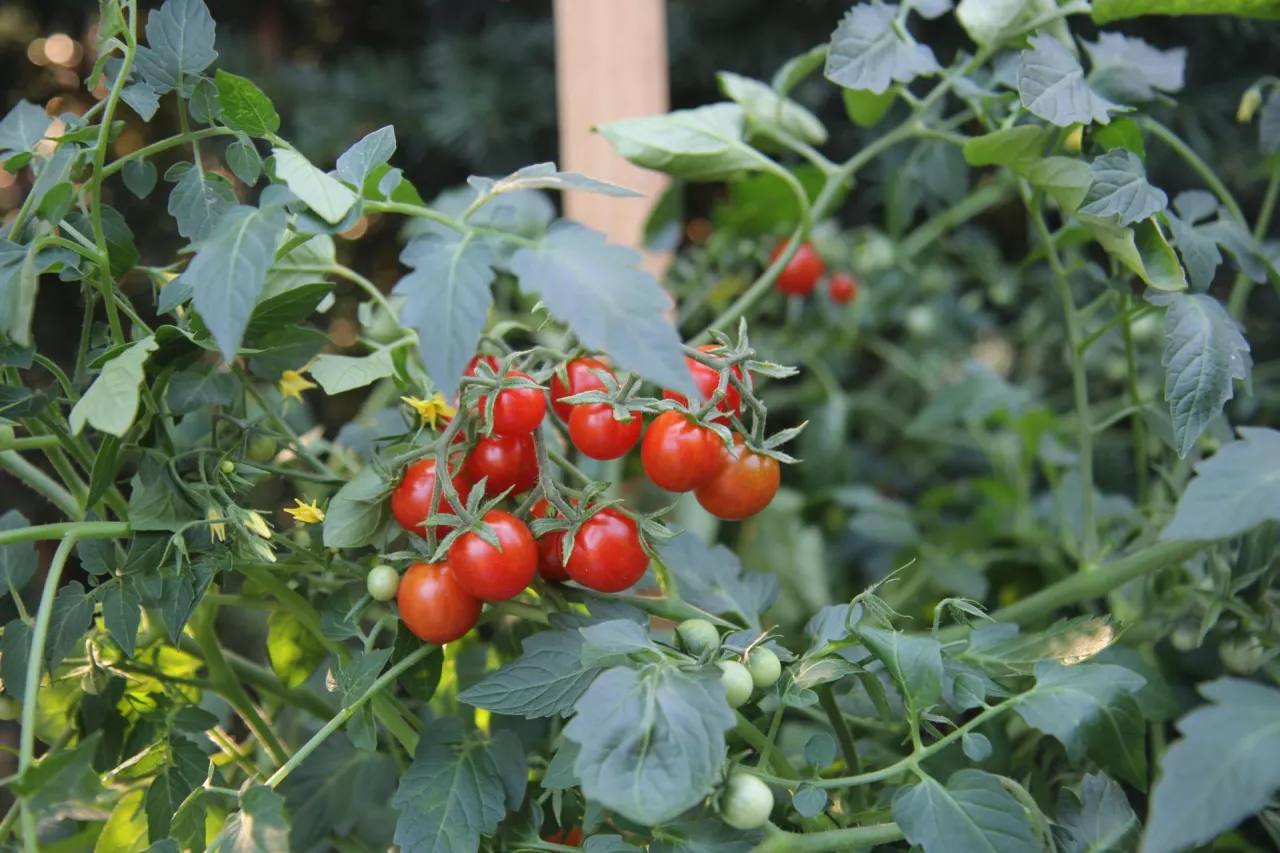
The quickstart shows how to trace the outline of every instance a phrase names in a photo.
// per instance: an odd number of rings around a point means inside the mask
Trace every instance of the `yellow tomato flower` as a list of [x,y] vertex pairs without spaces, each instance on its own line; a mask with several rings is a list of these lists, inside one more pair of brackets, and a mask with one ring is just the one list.
[[1237,123],[1249,123],[1257,111],[1261,107],[1263,100],[1259,87],[1255,86],[1249,88],[1243,95],[1239,103],[1236,116]]
[[219,510],[213,506],[207,508],[206,519],[213,522],[209,526],[211,536],[219,541],[225,541],[226,537],[226,524],[215,520],[223,518]]
[[456,409],[447,403],[440,393],[436,393],[429,401],[413,397],[401,397],[401,400],[414,409],[425,423],[429,425],[434,429],[437,424],[437,420],[449,421],[456,413]]
[[319,508],[316,502],[305,503],[300,499],[295,499],[296,507],[287,508],[283,510],[292,516],[297,524],[306,524],[323,522],[325,516],[323,510]]
[[307,366],[297,371],[291,370],[284,371],[279,382],[279,389],[283,399],[293,397],[301,401],[303,391],[319,387],[302,374],[306,372]]
[[270,539],[272,535],[271,530],[262,516],[258,512],[250,510],[241,510],[241,519],[249,530],[264,539]]

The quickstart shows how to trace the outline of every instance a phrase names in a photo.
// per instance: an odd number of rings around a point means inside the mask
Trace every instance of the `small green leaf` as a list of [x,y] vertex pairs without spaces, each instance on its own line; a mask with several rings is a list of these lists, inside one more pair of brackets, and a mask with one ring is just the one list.
[[308,678],[326,657],[326,650],[317,637],[288,611],[278,610],[272,612],[268,622],[267,650],[272,670],[287,687],[296,687]]
[[610,354],[619,365],[667,388],[693,395],[692,379],[679,346],[679,335],[668,314],[670,298],[651,274],[639,269],[640,254],[634,249],[607,243],[604,234],[563,219],[553,224],[537,248],[521,248],[512,258],[511,267],[518,278],[522,291],[536,293],[554,316],[566,322],[584,346]]
[[1085,81],[1083,69],[1078,60],[1061,42],[1050,36],[1030,36],[1032,48],[1021,52],[1017,76],[1017,86],[1023,106],[1035,115],[1059,127],[1068,127],[1074,124],[1108,123],[1110,112],[1125,109],[1093,91]]
[[827,140],[827,131],[821,121],[811,112],[791,99],[780,96],[771,88],[762,82],[722,70],[717,76],[721,92],[728,98],[741,106],[750,124],[766,127],[778,127],[789,134],[810,144],[821,145]]
[[154,843],[170,835],[173,818],[188,795],[198,787],[204,784],[208,771],[209,759],[190,741],[175,739],[168,746],[171,764],[151,781],[143,798],[142,807],[146,814],[149,840]]
[[262,159],[256,147],[249,139],[241,137],[235,140],[228,146],[224,155],[228,165],[236,177],[248,186],[254,186],[260,178],[262,170]]
[[176,532],[184,523],[195,519],[196,515],[172,480],[169,472],[163,462],[148,455],[142,458],[137,472],[130,482],[131,488],[129,500],[129,522],[135,531],[165,531]]
[[634,164],[692,181],[718,181],[744,172],[761,170],[764,160],[743,141],[746,113],[736,104],[720,103],[689,110],[681,110],[658,116],[624,119],[599,126],[598,130],[619,154]]
[[1062,789],[1059,796],[1055,835],[1060,853],[1127,853],[1133,849],[1141,826],[1122,788],[1104,773],[1086,775],[1080,784],[1079,795],[1067,788]]
[[44,671],[52,676],[62,661],[80,642],[92,624],[93,601],[78,581],[73,581],[59,591],[53,603],[45,649]]
[[544,631],[531,636],[524,641],[522,655],[459,694],[458,701],[504,715],[521,716],[530,719],[567,714],[589,686],[599,671],[598,667],[584,665],[580,659],[585,638],[576,631]]
[[362,188],[373,171],[387,163],[396,149],[395,133],[393,126],[386,126],[368,134],[339,157],[336,164],[336,169],[340,178],[353,186]]
[[1173,93],[1183,89],[1187,49],[1181,47],[1163,51],[1152,46],[1141,39],[1115,32],[1100,32],[1096,43],[1082,42],[1092,64],[1089,80],[1090,85],[1104,95],[1121,103],[1129,104],[1150,101],[1156,98],[1159,92]]
[[1146,786],[1145,721],[1132,695],[1145,685],[1145,679],[1130,670],[1110,664],[1082,663],[1069,666],[1054,660],[1043,660],[1035,666],[1036,687],[1016,699],[1015,710],[1027,724],[1058,739],[1066,749],[1073,763],[1081,763],[1086,754],[1104,768],[1140,788]]
[[155,187],[158,179],[157,170],[154,164],[147,160],[139,158],[127,161],[122,170],[122,178],[128,190],[140,199],[147,197]]
[[[34,542],[18,542],[0,546],[0,594],[16,594],[27,584],[37,569],[37,554]],[[29,520],[14,508],[0,515],[0,532],[22,529],[30,526]]]
[[179,233],[189,240],[200,241],[210,237],[222,216],[236,205],[236,197],[229,184],[221,175],[204,172],[202,168],[195,167],[184,172],[170,193],[167,210],[176,220]]
[[1050,156],[1028,166],[1026,176],[1031,183],[1054,198],[1065,212],[1074,212],[1082,201],[1091,183],[1091,176],[1088,164],[1081,160],[1059,156]]
[[1205,844],[1262,809],[1280,786],[1280,691],[1262,684],[1232,679],[1222,679],[1200,685],[1199,692],[1211,702],[1189,713],[1176,723],[1183,737],[1162,755],[1160,779],[1154,788],[1142,853],[1172,853]]
[[393,367],[390,352],[386,350],[380,350],[366,356],[356,357],[324,354],[320,355],[312,362],[309,372],[327,394],[337,394],[366,386],[392,375]]
[[162,6],[148,14],[146,28],[148,47],[139,47],[136,57],[136,64],[144,80],[160,95],[195,83],[195,76],[209,66],[218,57],[215,48],[215,24],[203,0],[165,0]]
[[285,370],[300,370],[316,356],[328,342],[328,336],[318,329],[295,325],[286,325],[273,331],[251,339],[247,345],[260,350],[248,359],[249,370],[256,375],[274,381],[279,380]]
[[177,577],[164,577],[160,599],[161,611],[170,642],[177,643],[185,626],[211,584],[216,571],[214,565],[206,559],[202,559],[182,568]]
[[876,94],[885,93],[893,83],[908,83],[918,76],[936,73],[941,69],[929,46],[909,42],[900,35],[894,24],[898,9],[896,5],[861,3],[852,8],[839,23],[831,38],[824,75],[834,83],[849,89],[868,90]]
[[916,711],[921,711],[935,704],[941,699],[943,670],[940,643],[934,639],[868,627],[860,627],[857,632],[868,650],[884,664]]
[[1154,219],[1145,220],[1130,228],[1117,224],[1113,218],[1101,219],[1081,214],[1080,220],[1095,240],[1121,263],[1140,276],[1147,284],[1158,290],[1170,292],[1187,289],[1185,274],[1172,248]]
[[1021,125],[1000,130],[970,139],[963,147],[965,162],[974,166],[1005,165],[1022,174],[1028,173],[1034,165],[1043,162],[1042,154],[1050,138],[1050,133],[1044,128],[1034,125]]
[[892,814],[910,844],[922,847],[925,853],[1019,853],[1040,849],[1023,808],[1001,784],[997,777],[982,771],[968,769],[952,774],[945,787],[931,778],[909,787],[899,789],[892,802]]
[[133,657],[137,633],[141,623],[141,598],[131,581],[120,580],[108,584],[102,600],[102,608],[104,624],[112,639],[129,658]]
[[5,625],[3,637],[0,641],[0,676],[4,683],[4,693],[16,700],[23,701],[27,674],[27,667],[31,649],[31,626],[19,618],[15,618]]
[[240,131],[252,136],[262,137],[277,132],[280,126],[280,119],[270,99],[250,80],[219,69],[216,74],[217,101],[221,109],[221,120],[231,129]]
[[1101,217],[1116,216],[1120,225],[1130,225],[1164,211],[1169,201],[1164,192],[1148,184],[1141,159],[1133,152],[1123,149],[1116,149],[1096,158],[1090,166],[1091,183],[1079,208],[1079,213]]
[[1138,125],[1133,119],[1126,117],[1115,118],[1109,125],[1093,128],[1090,135],[1091,141],[1108,152],[1116,148],[1121,148],[1132,152],[1145,161],[1146,156],[1145,147],[1141,131]]
[[828,46],[824,44],[815,47],[790,59],[774,74],[770,86],[781,96],[785,96],[818,69],[824,65],[828,51]]
[[338,686],[342,693],[342,704],[344,708],[349,707],[362,697],[372,686],[391,656],[391,649],[378,649],[355,656],[345,665],[339,666],[335,675]]
[[207,853],[278,853],[289,849],[289,831],[284,812],[285,800],[280,794],[262,784],[245,790],[240,797],[241,810],[231,815],[208,849]]
[[165,399],[170,410],[175,414],[185,414],[202,408],[225,405],[232,402],[238,386],[234,375],[216,366],[207,365],[202,369],[195,369],[178,372],[170,377]]
[[158,347],[153,336],[148,336],[124,350],[105,365],[97,378],[71,410],[69,421],[73,433],[78,435],[87,423],[97,429],[122,438],[133,424],[140,398],[140,387],[145,379],[144,370],[147,359]]
[[274,148],[275,172],[279,179],[320,218],[332,224],[339,223],[357,201],[357,195],[342,183],[314,166],[302,155],[290,149]]
[[813,818],[820,814],[826,807],[828,800],[826,791],[807,783],[801,783],[792,794],[792,802],[798,813],[805,818]]
[[192,89],[188,105],[191,116],[197,123],[206,124],[213,124],[215,120],[221,117],[221,111],[217,100],[218,90],[214,82],[207,77],[201,75]]
[[734,725],[734,716],[724,698],[724,690],[717,675],[707,672],[687,673],[666,665],[649,665],[639,670],[618,666],[599,675],[576,704],[576,714],[563,730],[566,737],[581,746],[574,768],[586,796],[632,821],[648,826],[669,821],[700,802],[709,794],[725,755],[724,733]]
[[1172,293],[1153,296],[1152,301],[1166,306],[1165,325],[1166,345],[1163,361],[1166,371],[1165,394],[1170,407],[1177,450],[1181,458],[1185,458],[1214,418],[1221,414],[1224,404],[1234,396],[1234,380],[1248,381],[1251,366],[1250,347],[1237,322],[1216,299],[1207,294]]
[[1162,539],[1202,540],[1226,539],[1245,532],[1267,520],[1280,520],[1280,431],[1255,427],[1242,427],[1238,429],[1242,440],[1226,445],[1214,455],[1196,466],[1196,474],[1179,500],[1173,518],[1161,534]]
[[1009,29],[1033,4],[1028,0],[960,0],[955,12],[956,18],[974,42],[985,47],[997,45]]
[[361,547],[372,542],[385,527],[390,518],[390,511],[386,497],[392,488],[372,466],[360,470],[355,477],[340,489],[331,500],[326,510],[323,538],[326,547],[349,548]]
[[872,127],[878,124],[887,114],[897,99],[897,95],[892,89],[878,95],[867,90],[843,89],[842,94],[846,112],[852,122],[861,127]]
[[0,161],[14,154],[32,150],[52,125],[53,121],[43,107],[25,100],[20,100],[0,121]]
[[[434,695],[443,674],[443,654],[433,653],[408,670],[400,674],[396,683],[411,696],[423,702],[429,701]],[[426,644],[405,628],[397,631],[392,653],[391,664],[395,665]]]

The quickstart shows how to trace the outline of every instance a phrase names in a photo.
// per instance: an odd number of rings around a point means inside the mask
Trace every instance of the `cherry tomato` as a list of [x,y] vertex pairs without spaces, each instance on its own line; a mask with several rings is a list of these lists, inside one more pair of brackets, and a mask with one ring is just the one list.
[[747,668],[737,661],[721,661],[717,665],[721,671],[720,680],[726,691],[726,700],[730,707],[737,708],[749,701],[754,685],[753,680]]
[[569,421],[574,405],[560,402],[561,398],[593,390],[607,391],[605,383],[592,371],[597,370],[612,374],[607,365],[597,359],[587,357],[571,360],[564,366],[568,382],[563,382],[558,375],[553,375],[550,384],[550,397],[553,410],[565,423]]
[[464,371],[464,376],[476,376],[478,373],[477,367],[482,363],[486,364],[496,373],[500,367],[500,361],[496,357],[489,355],[478,354],[469,361]]
[[400,580],[399,575],[394,568],[386,565],[379,565],[372,568],[366,579],[367,583],[367,591],[371,598],[378,601],[388,601],[396,597]]
[[[774,282],[774,287],[783,293],[793,296],[806,296],[814,292],[819,280],[825,272],[827,266],[810,242],[804,242]],[[789,241],[783,241],[773,251],[770,258],[774,262],[786,251]]]
[[768,821],[774,806],[773,793],[765,783],[758,778],[742,772],[733,774],[728,781],[720,803],[721,815],[725,822],[734,828],[744,830],[757,829]]
[[720,643],[719,631],[709,621],[699,618],[693,618],[680,623],[676,628],[676,632],[684,649],[692,655],[701,657],[718,648]]
[[649,563],[649,558],[642,548],[636,523],[629,517],[607,506],[583,523],[575,536],[571,553],[564,569],[573,580],[590,589],[601,592],[619,592],[632,586],[642,577]]
[[643,429],[642,417],[634,413],[628,422],[615,418],[613,406],[602,403],[575,406],[569,421],[569,433],[573,444],[585,455],[596,460],[608,460],[618,458],[629,452],[639,440]]
[[538,469],[534,439],[530,433],[510,435],[496,435],[480,438],[464,464],[464,472],[475,484],[487,477],[485,491],[487,496],[495,496],[510,488],[516,494],[526,491],[537,483]]
[[830,298],[835,304],[842,305],[849,303],[857,296],[858,288],[856,280],[850,275],[846,273],[834,273],[828,281],[828,293]]
[[714,516],[726,520],[740,520],[758,513],[772,500],[780,485],[780,467],[777,460],[746,449],[742,436],[734,436],[734,450],[721,449],[725,459],[724,467],[712,480],[695,490],[695,496],[699,504]]
[[550,835],[546,837],[546,841],[571,846],[580,846],[583,839],[583,835],[581,829],[577,827],[572,827],[567,832],[563,829],[558,829]]
[[781,664],[779,658],[771,649],[761,646],[757,646],[750,651],[746,664],[755,687],[766,688],[777,681],[781,673]]
[[449,547],[448,560],[459,586],[467,593],[485,601],[500,601],[510,599],[526,588],[533,579],[538,565],[538,550],[529,528],[519,519],[503,510],[490,510],[483,516],[483,522],[489,525],[497,536],[501,549],[495,548],[474,532],[466,532]]
[[[569,579],[562,560],[564,531],[553,531],[536,538],[538,553],[538,572],[545,580],[553,582],[563,582]],[[554,510],[545,498],[538,498],[531,510],[531,519],[554,517]]]
[[[546,399],[541,389],[535,388],[509,388],[498,392],[493,407],[492,427],[495,434],[507,436],[530,433],[538,427],[544,418],[547,404]],[[526,374],[516,371],[510,371],[507,377],[530,379]],[[488,397],[482,397],[479,404],[482,412],[486,410]]]
[[725,462],[723,441],[713,431],[692,421],[680,412],[668,411],[660,414],[649,427],[641,447],[641,457],[643,468],[651,480],[661,488],[671,492],[687,492],[706,484],[718,474]]
[[[717,389],[720,377],[720,371],[686,357],[686,363],[693,377],[696,386],[704,402],[709,399]],[[721,412],[739,414],[743,411],[740,392],[730,384],[727,387],[725,395],[715,408]],[[664,392],[664,397],[678,402],[686,406],[691,406],[688,398],[675,392],[668,390]],[[709,352],[718,348],[718,344],[700,346],[698,349],[703,352]],[[741,381],[743,377],[740,367],[733,367],[733,375]],[[727,417],[720,417],[716,420],[727,421]]]
[[427,642],[443,644],[462,638],[476,624],[483,606],[480,600],[466,593],[457,582],[455,574],[447,562],[430,564],[418,563],[411,565],[399,583],[397,601],[402,621],[414,635]]
[[[436,459],[426,458],[412,463],[391,496],[391,507],[393,515],[402,528],[422,536],[426,535],[426,528],[421,525],[430,514],[432,494],[436,479]],[[460,472],[453,475],[452,484],[463,500],[469,492],[472,484],[464,474]],[[449,505],[442,494],[436,506],[437,514],[453,514]],[[436,530],[438,535],[446,535],[452,528],[442,526]]]

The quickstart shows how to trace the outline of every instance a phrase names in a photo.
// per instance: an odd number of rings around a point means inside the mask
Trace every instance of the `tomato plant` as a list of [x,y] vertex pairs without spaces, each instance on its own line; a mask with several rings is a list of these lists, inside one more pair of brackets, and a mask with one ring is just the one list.
[[[767,81],[721,72],[719,103],[600,125],[618,155],[672,179],[645,238],[675,254],[662,281],[597,229],[558,217],[548,192],[633,193],[545,162],[445,189],[422,180],[374,97],[350,126],[370,131],[326,153],[285,94],[235,73],[248,52],[224,43],[203,0],[100,0],[91,36],[40,79],[88,78],[77,98],[15,105],[0,121],[0,497],[15,507],[0,515],[0,725],[10,740],[0,850],[277,851],[776,853],[878,849],[948,853],[1273,849],[1280,832],[1279,442],[1275,326],[1280,277],[1272,220],[1280,195],[1280,82],[1203,77],[1213,58],[1166,44],[1183,30],[1110,23],[1169,12],[1272,13],[1257,3],[1158,4],[1150,0],[862,1]],[[63,42],[21,37],[34,58]],[[426,110],[425,127],[459,128]]]

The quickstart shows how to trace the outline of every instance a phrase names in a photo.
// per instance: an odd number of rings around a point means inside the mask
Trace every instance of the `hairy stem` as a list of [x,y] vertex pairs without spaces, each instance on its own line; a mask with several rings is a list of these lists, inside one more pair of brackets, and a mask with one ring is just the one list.
[[214,630],[214,611],[199,616],[192,628],[192,633],[217,691],[239,715],[253,734],[264,747],[273,762],[278,765],[288,760],[288,753],[277,737],[270,723],[263,718],[226,661]]
[[[840,745],[845,764],[850,773],[855,775],[862,773],[862,765],[855,740],[847,722],[838,705],[830,684],[824,684],[816,688],[820,705],[826,714]],[[866,807],[866,799],[861,788],[855,792],[855,810],[860,811]]]
[[104,538],[118,538],[129,536],[132,532],[130,525],[124,522],[63,522],[59,523],[29,526],[12,530],[0,531],[0,546],[20,542],[59,539],[72,536],[77,541],[85,539]]
[[859,849],[900,840],[905,836],[896,823],[889,822],[804,834],[778,831],[770,835],[753,849],[752,853],[821,853],[825,851],[845,851]]
[[[0,470],[6,470],[48,500],[66,515],[77,520],[83,516],[83,510],[76,499],[63,487],[37,467],[23,458],[14,450],[0,451]],[[46,439],[52,438],[57,442],[56,436],[40,436],[37,438]]]

